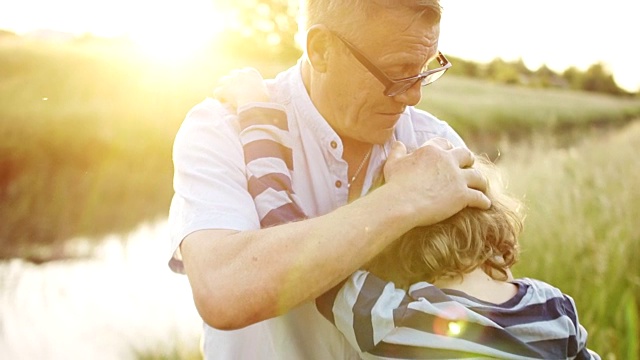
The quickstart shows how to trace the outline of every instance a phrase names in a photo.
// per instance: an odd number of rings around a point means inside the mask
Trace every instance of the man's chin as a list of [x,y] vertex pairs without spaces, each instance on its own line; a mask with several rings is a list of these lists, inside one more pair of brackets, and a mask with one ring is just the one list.
[[375,132],[370,134],[371,135],[368,140],[369,143],[375,144],[382,145],[389,141],[393,137],[395,126],[392,126],[394,127],[384,129],[380,129]]
[[377,117],[381,119],[380,121],[384,123],[391,124],[395,125],[398,121],[402,114],[403,113],[377,113],[376,116]]

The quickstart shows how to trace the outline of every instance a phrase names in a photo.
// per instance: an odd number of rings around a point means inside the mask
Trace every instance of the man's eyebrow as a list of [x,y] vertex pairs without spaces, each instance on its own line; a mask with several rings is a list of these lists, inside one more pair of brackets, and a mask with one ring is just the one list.
[[[388,60],[384,57],[380,58],[386,63],[386,65],[382,63],[378,66],[391,69],[401,67],[406,69],[417,66],[416,59],[406,54],[390,54]],[[419,66],[423,66],[429,63],[436,59],[438,54],[438,50],[436,50],[425,59],[423,61]]]

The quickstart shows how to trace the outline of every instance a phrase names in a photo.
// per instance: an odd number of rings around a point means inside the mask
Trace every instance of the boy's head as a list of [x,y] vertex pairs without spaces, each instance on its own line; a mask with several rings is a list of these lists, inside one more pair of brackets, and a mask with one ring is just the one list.
[[489,186],[487,193],[493,204],[489,210],[481,210],[473,208],[466,208],[448,219],[430,226],[416,227],[402,236],[364,267],[382,279],[395,282],[396,286],[406,288],[412,283],[460,276],[479,267],[496,279],[507,280],[507,271],[518,259],[518,244],[517,239],[522,230],[524,217],[520,201],[506,193],[497,168],[486,158],[478,156],[474,167],[480,170],[487,177]]

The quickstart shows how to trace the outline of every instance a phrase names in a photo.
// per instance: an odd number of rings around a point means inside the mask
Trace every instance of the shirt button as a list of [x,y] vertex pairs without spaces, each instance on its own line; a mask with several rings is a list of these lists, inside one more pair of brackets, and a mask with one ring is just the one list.
[[335,141],[331,141],[330,146],[334,149],[338,148],[337,147],[337,142]]
[[335,185],[337,188],[341,188],[342,186],[342,182],[339,180],[338,179],[335,183]]

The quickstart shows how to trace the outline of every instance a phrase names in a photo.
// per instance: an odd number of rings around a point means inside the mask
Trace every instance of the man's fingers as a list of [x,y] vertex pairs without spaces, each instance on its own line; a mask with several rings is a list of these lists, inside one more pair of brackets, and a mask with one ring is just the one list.
[[487,179],[480,170],[473,168],[467,168],[461,170],[466,181],[468,190],[468,206],[483,209],[488,209],[491,205],[491,201],[485,194],[488,188],[488,181]]
[[482,191],[482,192],[486,192],[488,184],[487,178],[483,175],[481,171],[475,168],[467,168],[461,170],[462,172],[468,187],[474,189]]
[[440,137],[437,137],[430,139],[422,145],[434,145],[441,148],[445,150],[449,150],[454,148],[453,144],[447,139]]
[[222,102],[226,102],[226,97],[227,99],[226,93],[228,92],[227,85],[229,81],[229,75],[225,75],[219,79],[217,84],[213,91],[213,94],[214,98]]
[[392,145],[388,158],[389,160],[393,159],[394,160],[406,155],[407,151],[406,147],[403,143],[399,141],[395,141]]
[[213,97],[221,102],[225,102],[224,94],[223,93],[223,89],[220,87],[216,87],[213,91]]
[[467,168],[472,167],[475,161],[475,157],[473,153],[468,149],[464,147],[457,147],[450,150],[458,162],[460,168]]
[[470,188],[468,188],[467,192],[467,197],[469,200],[467,206],[484,210],[488,210],[491,206],[491,202],[489,198],[481,191]]

